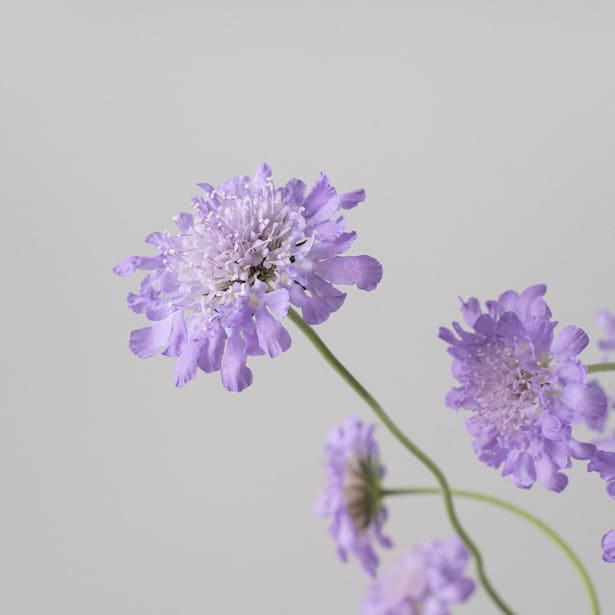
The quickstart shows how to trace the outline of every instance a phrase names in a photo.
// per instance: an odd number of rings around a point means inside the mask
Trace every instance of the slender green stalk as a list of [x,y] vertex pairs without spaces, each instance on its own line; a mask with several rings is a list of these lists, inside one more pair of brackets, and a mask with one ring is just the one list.
[[370,407],[398,441],[413,455],[431,471],[440,486],[448,518],[456,533],[462,540],[474,558],[478,577],[484,589],[503,614],[514,615],[513,611],[508,607],[492,586],[485,573],[482,556],[479,550],[459,521],[454,506],[450,488],[448,482],[443,473],[433,460],[409,439],[392,420],[376,400],[332,353],[321,339],[296,311],[291,308],[288,314],[290,319],[306,336],[327,362],[365,402]]
[[587,373],[593,373],[609,371],[615,371],[615,362],[606,362],[604,363],[590,364],[586,366],[587,368]]
[[[527,511],[513,504],[499,498],[473,491],[458,489],[450,489],[454,495],[488,503],[507,510],[531,523],[551,538],[566,555],[573,565],[581,578],[589,598],[593,615],[600,615],[600,610],[596,593],[589,575],[583,565],[569,545],[550,527],[538,518]],[[422,487],[420,488],[384,489],[379,492],[383,496],[395,495],[434,494],[440,494],[441,490],[435,487]]]

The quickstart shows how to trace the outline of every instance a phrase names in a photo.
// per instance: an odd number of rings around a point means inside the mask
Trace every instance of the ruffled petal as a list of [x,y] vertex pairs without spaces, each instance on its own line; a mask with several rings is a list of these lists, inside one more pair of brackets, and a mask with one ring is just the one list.
[[590,387],[582,384],[570,383],[565,386],[561,398],[562,402],[585,417],[595,420],[601,417],[607,411],[607,400],[603,391],[598,387]]
[[481,310],[480,305],[478,299],[474,297],[465,302],[460,298],[461,304],[461,309],[464,320],[468,326],[473,327],[476,321],[481,314]]
[[517,458],[511,473],[513,480],[518,487],[523,488],[530,488],[536,480],[536,471],[534,461],[532,457],[529,453],[522,453]]
[[291,339],[287,330],[263,307],[255,312],[256,332],[260,347],[272,358],[287,350],[291,344]]
[[382,266],[377,260],[372,257],[363,255],[364,256],[348,256],[346,257],[336,256],[326,260],[315,263],[313,271],[317,274],[333,283],[348,284],[356,284],[359,289],[364,290],[374,290],[382,278]]
[[[330,183],[326,174],[321,173],[316,183],[310,192],[306,197],[303,203],[304,210],[303,215],[306,220],[311,218],[328,203],[332,201],[336,195],[336,191]],[[337,209],[337,203],[335,203],[336,207]]]
[[177,387],[181,387],[195,377],[197,369],[197,359],[201,349],[202,341],[198,340],[199,341],[192,341],[185,345],[181,354],[178,358],[175,365],[175,384]]
[[113,272],[121,277],[125,277],[133,273],[137,269],[150,270],[162,266],[163,262],[162,258],[158,256],[154,257],[135,256],[131,256],[122,260],[113,267]]
[[281,320],[286,318],[290,303],[289,293],[287,289],[279,289],[277,290],[265,293],[262,297],[263,302],[271,311],[276,316]]
[[546,294],[547,288],[545,284],[536,284],[525,289],[519,296],[515,304],[514,310],[521,321],[525,321],[530,314],[531,316],[532,308],[534,308],[536,299],[541,299]]
[[349,209],[353,208],[357,205],[365,200],[366,195],[364,189],[357,189],[357,190],[339,195],[338,198],[339,206],[343,209]]
[[566,358],[572,358],[579,354],[589,343],[589,337],[583,330],[578,327],[570,325],[563,328],[555,338],[551,347],[552,353],[556,356]]
[[334,312],[342,306],[346,297],[346,293],[338,289],[329,282],[319,276],[312,274],[308,274],[306,282],[308,289],[314,297],[325,303],[330,312]]
[[284,198],[284,202],[289,202],[295,204],[300,204],[304,201],[304,197],[306,185],[302,180],[294,178],[296,179],[292,179],[288,182],[283,190]]
[[182,212],[173,218],[175,223],[179,230],[183,233],[187,232],[193,225],[193,221],[194,219],[192,215],[187,213]]
[[165,319],[153,322],[152,326],[132,331],[130,335],[129,347],[134,354],[142,359],[150,357],[166,348],[168,344],[174,320],[174,314]]
[[580,442],[573,438],[570,438],[568,442],[568,446],[571,456],[577,459],[583,460],[590,459],[595,455],[597,450],[594,444]]
[[598,450],[589,462],[588,467],[589,472],[597,471],[602,478],[607,481],[615,480],[615,453]]
[[183,313],[178,311],[173,315],[172,324],[167,347],[162,353],[166,356],[178,356],[181,354],[183,346],[187,338],[187,330],[184,318]]
[[163,248],[170,248],[172,244],[172,240],[170,236],[166,233],[160,232],[153,232],[145,237],[145,242]]
[[542,436],[551,440],[562,440],[567,434],[569,430],[567,425],[557,417],[553,415],[549,415],[543,418],[541,426]]
[[322,241],[316,244],[309,252],[309,257],[315,261],[327,259],[333,256],[345,253],[351,246],[357,236],[356,232],[350,232],[348,233],[343,233],[334,239],[327,241]]
[[241,334],[238,330],[234,330],[231,334],[227,341],[221,364],[221,369],[222,381],[225,388],[230,391],[240,392],[252,383],[252,372],[246,365],[246,344]]
[[298,284],[294,284],[289,289],[290,299],[293,304],[301,309],[304,321],[308,324],[319,324],[327,320],[331,312],[325,303],[307,295],[303,288]]
[[197,361],[198,367],[208,374],[220,370],[222,358],[226,342],[226,335],[224,331],[221,327],[216,327],[203,341]]
[[550,440],[545,438],[543,446],[545,452],[558,469],[564,469],[571,466],[570,455],[571,452],[568,444],[570,428],[568,427],[562,436],[567,440],[565,441]]
[[558,468],[553,463],[545,454],[539,459],[535,460],[535,467],[538,480],[548,489],[555,492],[560,492],[568,485],[568,479],[565,474],[558,472]]
[[256,170],[253,176],[252,181],[253,186],[257,190],[261,190],[266,187],[267,183],[271,178],[272,172],[270,167],[266,163],[262,163]]

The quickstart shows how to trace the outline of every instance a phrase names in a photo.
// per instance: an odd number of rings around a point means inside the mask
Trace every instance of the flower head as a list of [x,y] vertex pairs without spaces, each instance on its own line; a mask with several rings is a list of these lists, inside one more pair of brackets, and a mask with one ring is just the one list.
[[176,357],[175,382],[179,387],[194,378],[198,367],[207,372],[221,371],[223,384],[228,390],[239,391],[252,384],[252,373],[246,364],[247,356],[265,354],[274,357],[288,349],[291,343],[289,334],[281,324],[291,303],[301,309],[304,320],[311,325],[321,323],[344,302],[345,294],[333,284],[355,284],[362,290],[374,290],[382,276],[382,266],[371,256],[339,256],[349,249],[356,236],[356,232],[346,232],[344,217],[337,215],[340,209],[351,209],[366,198],[363,189],[339,195],[323,173],[309,192],[302,180],[292,179],[282,188],[275,188],[269,167],[263,163],[252,177],[234,177],[218,188],[199,183],[201,194],[193,199],[193,214],[180,213],[175,220],[179,233],[153,232],[145,240],[158,247],[156,256],[135,256],[124,259],[113,268],[117,275],[126,276],[138,269],[150,271],[142,281],[139,292],[128,294],[128,305],[133,311],[144,314],[154,324],[131,333],[130,348],[141,359],[158,353]]
[[422,546],[417,546],[398,560],[381,578],[372,584],[362,609],[363,615],[449,615],[448,605],[462,602],[469,598],[475,587],[473,581],[463,576],[464,570],[469,560],[468,552],[459,538],[455,537],[446,542],[434,541]]
[[466,323],[472,330],[466,332],[457,321],[452,324],[456,334],[446,328],[440,328],[440,337],[449,344],[449,352],[453,357],[452,373],[462,385],[449,391],[446,404],[455,409],[468,409],[473,413],[466,421],[466,427],[474,439],[473,447],[480,460],[493,467],[503,466],[502,473],[511,476],[517,486],[529,489],[537,479],[549,489],[560,492],[567,484],[567,477],[559,471],[570,466],[570,458],[589,459],[595,452],[594,445],[577,442],[571,435],[572,425],[581,417],[597,420],[606,412],[606,399],[600,387],[586,385],[586,368],[576,357],[588,343],[588,336],[578,327],[566,326],[554,337],[556,322],[551,320],[551,312],[544,300],[545,285],[536,285],[528,288],[520,294],[510,291],[503,293],[498,300],[486,302],[486,313],[482,312],[478,300],[474,298],[462,303],[461,309]]
[[343,561],[347,561],[349,553],[355,555],[367,573],[374,576],[377,568],[378,559],[373,546],[374,541],[385,547],[391,547],[391,541],[382,534],[382,528],[387,516],[386,510],[382,505],[380,493],[380,483],[384,473],[384,467],[379,463],[378,447],[373,435],[376,425],[365,425],[355,417],[348,417],[343,425],[330,429],[326,441],[326,453],[327,485],[326,490],[316,505],[317,514],[330,520],[329,530],[336,543],[339,556]]

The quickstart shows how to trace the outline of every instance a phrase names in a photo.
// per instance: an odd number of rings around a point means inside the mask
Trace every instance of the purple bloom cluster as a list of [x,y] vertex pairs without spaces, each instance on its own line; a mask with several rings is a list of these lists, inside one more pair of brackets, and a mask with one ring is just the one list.
[[113,268],[117,275],[126,276],[138,269],[150,271],[141,282],[139,293],[129,293],[128,306],[135,312],[144,314],[154,324],[131,333],[130,348],[141,359],[159,353],[176,358],[175,384],[181,386],[195,377],[198,367],[206,372],[220,371],[225,389],[239,391],[252,384],[252,374],[246,363],[248,356],[266,354],[273,358],[290,347],[291,338],[280,322],[284,319],[291,303],[301,309],[304,320],[311,325],[321,323],[344,302],[345,294],[333,284],[355,284],[362,290],[374,290],[382,276],[382,266],[371,256],[339,256],[349,249],[356,236],[356,232],[345,232],[345,219],[337,214],[340,210],[353,208],[366,197],[363,189],[339,195],[323,173],[310,191],[300,179],[292,179],[282,188],[275,188],[269,167],[263,163],[252,177],[234,177],[218,188],[199,183],[202,193],[193,200],[194,214],[180,213],[175,220],[180,233],[153,232],[145,240],[159,249],[156,256],[135,256],[124,259]]
[[387,510],[382,506],[380,494],[380,483],[385,471],[379,460],[378,446],[373,436],[375,425],[366,425],[354,417],[348,417],[343,425],[332,428],[327,435],[325,448],[326,452],[327,485],[324,493],[316,505],[315,512],[330,521],[329,530],[336,543],[338,555],[342,561],[347,561],[349,554],[353,554],[368,574],[374,577],[379,561],[373,546],[375,542],[384,547],[392,547],[391,540],[382,534],[382,527],[387,517]]
[[452,372],[462,386],[450,390],[446,402],[453,409],[466,408],[473,413],[466,421],[466,427],[474,438],[473,447],[480,460],[493,467],[502,467],[502,474],[511,476],[518,487],[530,488],[537,479],[550,490],[561,491],[569,480],[560,470],[570,467],[570,458],[589,459],[594,455],[595,446],[576,441],[571,434],[573,424],[581,417],[596,421],[606,412],[606,398],[600,388],[586,384],[586,368],[576,357],[588,343],[588,336],[578,327],[566,326],[554,337],[556,322],[551,320],[551,312],[543,298],[547,288],[543,285],[534,285],[521,292],[506,291],[496,301],[486,301],[486,313],[482,311],[478,300],[474,298],[462,303],[461,309],[465,322],[472,331],[465,331],[457,321],[453,323],[454,332],[446,328],[440,328],[440,337],[449,344],[449,351],[453,358]]
[[454,537],[447,542],[433,541],[423,546],[417,546],[405,555],[376,581],[372,585],[362,608],[363,615],[449,615],[449,605],[465,601],[473,593],[475,585],[472,580],[463,576],[464,570],[469,560],[469,556],[465,547],[458,537]]

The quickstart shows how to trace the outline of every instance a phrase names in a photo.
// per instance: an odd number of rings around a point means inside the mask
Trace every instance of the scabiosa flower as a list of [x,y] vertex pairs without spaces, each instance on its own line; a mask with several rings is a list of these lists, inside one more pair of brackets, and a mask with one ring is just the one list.
[[405,555],[376,581],[372,584],[362,609],[363,615],[449,615],[448,605],[462,602],[468,599],[474,590],[475,586],[473,581],[463,576],[464,570],[469,560],[469,556],[465,547],[457,536],[445,542],[433,541],[423,546],[417,546]]
[[390,539],[382,534],[382,527],[387,517],[387,512],[382,503],[380,493],[381,480],[385,471],[379,460],[378,447],[373,435],[376,424],[366,425],[354,417],[348,417],[343,425],[330,429],[326,439],[326,456],[327,484],[325,492],[317,503],[315,509],[316,513],[330,521],[329,530],[337,545],[337,551],[341,561],[347,561],[349,554],[353,554],[359,561],[367,573],[374,577],[379,561],[372,543],[378,543],[383,547],[392,547]]
[[291,338],[280,322],[284,319],[291,303],[301,309],[304,320],[311,325],[321,323],[344,302],[345,294],[333,284],[355,284],[362,290],[374,290],[382,276],[382,266],[371,256],[339,256],[349,249],[356,236],[356,232],[345,232],[345,218],[337,215],[340,210],[354,207],[366,198],[363,189],[339,195],[323,173],[309,192],[302,180],[292,179],[282,188],[275,188],[269,167],[263,163],[252,177],[234,177],[218,188],[199,183],[202,193],[193,199],[193,214],[180,213],[175,220],[180,233],[153,232],[145,240],[158,247],[158,255],[128,257],[113,268],[117,275],[126,276],[138,269],[150,271],[142,281],[139,292],[128,296],[129,308],[143,314],[154,324],[131,333],[130,348],[140,358],[150,357],[160,351],[163,355],[176,357],[175,382],[178,387],[194,378],[198,367],[207,372],[220,371],[225,389],[239,391],[252,384],[252,373],[246,364],[247,356],[266,354],[273,358],[290,347]]
[[615,530],[610,530],[603,536],[602,541],[602,547],[603,553],[602,557],[603,561],[610,563],[615,562]]
[[550,490],[561,491],[569,479],[559,471],[570,466],[570,457],[589,460],[595,452],[594,445],[577,442],[571,435],[572,425],[581,416],[596,420],[606,412],[606,398],[600,388],[586,385],[586,368],[576,357],[588,343],[588,336],[578,327],[566,326],[554,337],[556,322],[551,320],[551,312],[543,298],[547,286],[535,284],[519,294],[508,290],[495,301],[487,301],[485,314],[476,298],[462,303],[461,309],[465,321],[472,331],[468,332],[454,321],[453,328],[457,336],[447,328],[440,328],[440,337],[449,344],[449,352],[453,357],[452,373],[462,385],[450,391],[446,399],[448,405],[455,409],[466,408],[473,413],[466,421],[466,427],[474,438],[473,447],[480,460],[493,467],[503,466],[502,475],[510,475],[517,486],[529,489],[537,479]]

